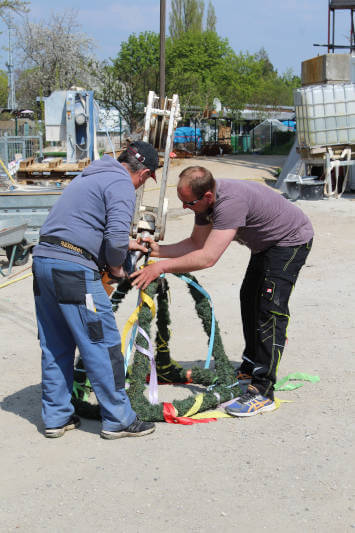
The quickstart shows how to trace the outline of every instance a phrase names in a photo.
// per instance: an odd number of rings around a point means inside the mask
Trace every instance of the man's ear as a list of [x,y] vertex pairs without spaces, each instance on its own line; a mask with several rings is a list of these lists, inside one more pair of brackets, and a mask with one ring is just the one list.
[[205,194],[205,196],[208,200],[209,204],[210,202],[211,204],[214,199],[214,195],[212,191],[207,191]]
[[150,175],[150,170],[146,168],[144,168],[139,171],[141,176],[145,178],[146,179],[148,179]]

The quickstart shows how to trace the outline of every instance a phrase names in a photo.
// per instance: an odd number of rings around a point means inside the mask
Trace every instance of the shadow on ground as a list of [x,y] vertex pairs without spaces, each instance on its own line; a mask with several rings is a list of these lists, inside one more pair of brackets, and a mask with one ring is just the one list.
[[33,424],[37,427],[38,431],[41,431],[43,426],[41,418],[40,408],[41,404],[41,384],[34,385],[31,385],[13,393],[12,395],[6,396],[0,404],[1,409],[5,411],[10,412],[27,420],[32,424]]

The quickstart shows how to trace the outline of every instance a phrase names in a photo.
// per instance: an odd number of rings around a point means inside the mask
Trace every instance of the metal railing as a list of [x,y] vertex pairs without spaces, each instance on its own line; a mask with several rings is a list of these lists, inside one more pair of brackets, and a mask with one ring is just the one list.
[[4,136],[0,137],[0,158],[8,168],[9,163],[17,159],[23,159],[34,156],[43,157],[43,140],[41,135],[35,136],[10,136],[5,134]]

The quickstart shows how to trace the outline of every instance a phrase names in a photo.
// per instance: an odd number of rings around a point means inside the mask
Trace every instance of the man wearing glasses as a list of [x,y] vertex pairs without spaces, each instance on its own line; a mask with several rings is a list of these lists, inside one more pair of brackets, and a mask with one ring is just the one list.
[[209,268],[215,264],[233,240],[245,245],[251,250],[250,260],[240,291],[241,310],[245,347],[237,377],[243,394],[225,409],[233,416],[244,417],[275,409],[273,389],[279,364],[286,340],[286,332],[289,319],[288,301],[300,270],[304,264],[312,245],[313,229],[310,220],[300,209],[276,192],[260,183],[242,180],[214,179],[210,171],[202,166],[187,167],[180,175],[176,192],[184,207],[195,212],[195,223],[190,237],[172,245],[160,245],[150,240],[152,251],[151,256],[167,258],[132,274],[133,284],[144,290],[149,283],[163,273],[183,273]]

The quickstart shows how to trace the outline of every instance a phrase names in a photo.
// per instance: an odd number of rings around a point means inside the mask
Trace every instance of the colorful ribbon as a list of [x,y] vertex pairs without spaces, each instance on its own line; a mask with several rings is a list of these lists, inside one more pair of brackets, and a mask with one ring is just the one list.
[[149,358],[151,367],[150,371],[149,392],[149,400],[151,404],[155,405],[159,403],[158,398],[158,384],[156,366],[153,349],[150,338],[146,332],[142,328],[138,326],[138,332],[145,338],[148,343],[149,349],[147,350],[140,346],[136,344],[136,349]]
[[198,284],[189,278],[181,274],[176,274],[176,276],[182,279],[187,283],[191,285],[195,288],[207,298],[210,304],[211,308],[211,328],[208,352],[205,363],[204,368],[207,369],[209,368],[213,349],[215,333],[215,317],[213,304],[210,296],[205,289],[204,289]]
[[176,410],[172,403],[163,402],[163,414],[165,422],[174,424],[191,425],[198,423],[207,423],[218,420],[215,417],[213,418],[195,419],[183,416],[184,417],[180,417],[176,415]]
[[305,383],[286,383],[289,381],[308,381],[314,383],[320,382],[319,376],[315,375],[313,376],[306,373],[296,372],[295,373],[291,373],[286,376],[277,382],[274,386],[274,390],[281,391],[289,391],[297,389],[303,386]]

